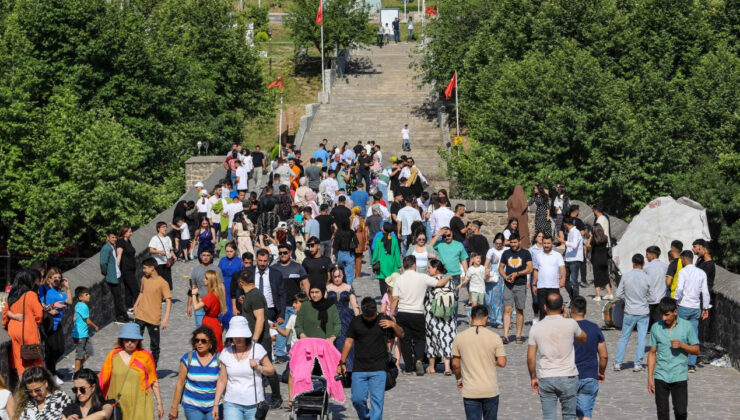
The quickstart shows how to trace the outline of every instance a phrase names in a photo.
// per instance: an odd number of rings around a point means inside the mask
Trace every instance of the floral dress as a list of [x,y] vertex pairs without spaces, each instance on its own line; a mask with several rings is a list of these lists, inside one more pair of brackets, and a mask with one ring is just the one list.
[[551,233],[551,227],[550,223],[547,219],[547,215],[550,209],[550,200],[546,196],[542,195],[537,195],[529,199],[528,206],[534,203],[536,205],[535,218],[535,230],[545,233]]
[[[234,236],[236,239],[238,250],[238,255],[240,256],[247,252],[254,254],[254,250],[251,235],[254,230],[254,227],[252,223],[246,216],[242,216],[240,220],[234,220],[233,226]],[[247,227],[244,227],[245,223]]]

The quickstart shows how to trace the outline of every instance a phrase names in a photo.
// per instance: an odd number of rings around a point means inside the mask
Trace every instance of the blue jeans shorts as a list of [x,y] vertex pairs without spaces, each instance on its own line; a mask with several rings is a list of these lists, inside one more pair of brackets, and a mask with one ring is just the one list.
[[591,378],[586,378],[578,380],[578,385],[577,404],[576,413],[578,417],[592,417],[592,412],[599,389],[599,383],[597,379]]

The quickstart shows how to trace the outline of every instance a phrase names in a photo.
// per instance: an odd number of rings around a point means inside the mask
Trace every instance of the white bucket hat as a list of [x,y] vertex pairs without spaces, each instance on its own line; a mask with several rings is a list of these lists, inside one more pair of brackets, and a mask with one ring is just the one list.
[[225,338],[252,338],[252,332],[249,327],[248,323],[245,317],[241,316],[236,316],[230,319],[229,328],[226,334]]

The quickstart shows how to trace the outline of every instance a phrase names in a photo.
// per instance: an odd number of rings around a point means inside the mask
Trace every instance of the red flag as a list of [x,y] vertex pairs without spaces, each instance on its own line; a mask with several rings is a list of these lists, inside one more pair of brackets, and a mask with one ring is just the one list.
[[453,74],[452,78],[449,83],[445,90],[445,95],[446,99],[448,99],[452,96],[453,90],[457,87],[457,83],[456,70]]
[[268,84],[267,89],[270,89],[275,87],[281,90],[284,86],[283,77],[281,74],[278,78],[272,81]]
[[318,25],[322,25],[323,23],[323,5],[322,0],[320,0],[320,2],[316,17],[316,24]]

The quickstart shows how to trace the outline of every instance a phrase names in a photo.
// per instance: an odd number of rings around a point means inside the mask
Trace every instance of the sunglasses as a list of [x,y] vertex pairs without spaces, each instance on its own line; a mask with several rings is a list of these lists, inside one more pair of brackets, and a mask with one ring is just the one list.
[[28,395],[33,395],[37,393],[42,392],[45,387],[47,386],[43,385],[42,386],[34,389],[27,389],[26,391]]
[[288,255],[291,253],[287,251],[282,251],[278,253],[280,254],[278,255]]
[[319,244],[313,243],[308,245],[310,246],[309,247],[319,246]]
[[124,342],[137,342],[140,340],[136,339],[124,338],[121,340]]
[[205,338],[206,339],[200,338],[196,338],[192,341],[196,344],[209,344],[209,339]]
[[452,237],[452,235],[450,234],[446,234],[448,235],[443,235],[443,238],[447,239]]
[[93,387],[72,387],[71,389],[73,393],[73,394],[77,394],[78,392],[84,394],[88,391],[86,390],[91,388]]

